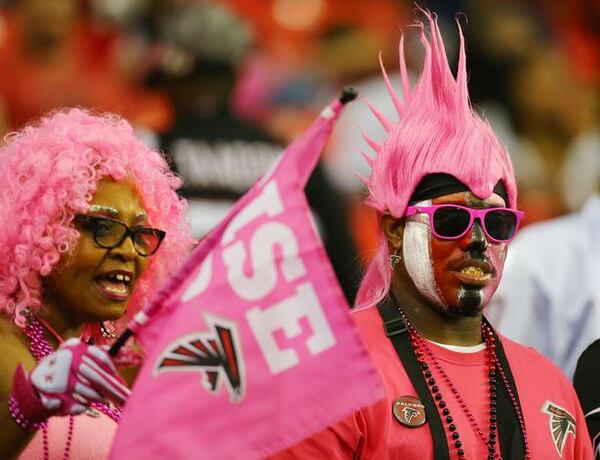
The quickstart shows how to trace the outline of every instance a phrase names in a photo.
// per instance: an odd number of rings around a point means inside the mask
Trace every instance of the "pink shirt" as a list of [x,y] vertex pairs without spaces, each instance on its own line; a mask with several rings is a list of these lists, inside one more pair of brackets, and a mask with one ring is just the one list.
[[[384,460],[388,459],[421,460],[433,458],[433,444],[428,422],[417,428],[406,427],[397,421],[392,412],[392,404],[400,396],[418,396],[401,363],[392,344],[383,331],[382,322],[376,307],[355,312],[354,316],[362,336],[381,375],[386,393],[386,399],[372,406],[362,409],[325,431],[274,457],[278,459],[304,459],[309,458],[350,459],[355,458]],[[535,351],[500,337],[514,377],[524,415],[529,446],[533,459],[592,460],[591,445],[580,406],[572,386],[556,367]],[[487,436],[489,404],[486,352],[463,353],[429,344]],[[473,428],[450,391],[441,379],[436,379],[459,432],[466,458],[471,459],[487,458],[487,448],[480,436]],[[547,402],[568,412],[575,419],[575,434],[569,433],[554,442],[550,414],[543,410]],[[456,447],[449,443],[450,459],[457,459]],[[558,452],[562,446],[562,457]]]
[[[98,417],[92,417],[85,414],[74,417],[74,426],[69,458],[73,459],[102,460],[108,459],[111,446],[118,424],[101,412]],[[50,460],[63,460],[69,422],[69,417],[51,417],[49,421],[48,435],[49,439]],[[43,459],[43,435],[40,429],[18,460],[38,460]]]

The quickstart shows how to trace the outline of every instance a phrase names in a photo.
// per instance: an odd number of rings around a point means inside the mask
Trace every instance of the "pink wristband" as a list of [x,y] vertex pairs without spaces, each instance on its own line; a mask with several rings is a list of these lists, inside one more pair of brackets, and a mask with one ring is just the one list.
[[10,396],[8,400],[8,409],[11,416],[20,427],[29,430],[36,430],[45,425],[47,419],[50,415],[48,411],[42,404],[21,364],[17,368],[14,375]]

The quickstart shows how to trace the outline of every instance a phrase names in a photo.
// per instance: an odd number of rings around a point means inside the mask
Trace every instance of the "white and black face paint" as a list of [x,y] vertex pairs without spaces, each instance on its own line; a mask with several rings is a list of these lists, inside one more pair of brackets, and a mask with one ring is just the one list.
[[458,294],[458,304],[461,308],[461,311],[465,314],[473,315],[479,312],[486,303],[486,299],[484,294],[484,290],[480,288],[467,289],[460,286]]
[[[428,216],[424,214],[419,214],[406,221],[403,238],[403,256],[407,271],[418,291],[427,299],[431,302],[443,308],[447,308],[446,304],[443,302],[439,288],[435,280],[431,256],[431,242],[432,234],[430,229]],[[431,200],[427,200],[415,204],[421,206],[431,206]]]
[[[501,277],[495,275],[496,271],[501,273],[506,246],[505,244],[490,244],[485,242],[486,236],[477,221],[466,236],[450,241],[440,241],[433,235],[427,214],[418,214],[405,220],[403,254],[407,271],[418,291],[433,306],[442,311],[450,311],[461,316],[475,316],[479,314],[497,287]],[[471,283],[460,274],[471,259],[485,260],[490,267],[491,278],[486,282],[477,282]],[[463,193],[459,198],[467,205],[471,204]],[[417,204],[423,206],[430,206],[432,201],[423,201]]]

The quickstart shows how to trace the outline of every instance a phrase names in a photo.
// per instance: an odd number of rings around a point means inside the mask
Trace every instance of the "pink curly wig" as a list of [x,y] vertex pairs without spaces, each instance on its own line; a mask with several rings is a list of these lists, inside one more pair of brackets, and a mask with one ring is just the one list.
[[[388,138],[381,146],[365,135],[367,141],[376,154],[374,158],[364,155],[371,167],[370,178],[363,179],[368,189],[366,204],[375,209],[379,217],[387,212],[398,219],[403,217],[410,197],[421,180],[427,175],[433,173],[445,173],[454,176],[469,187],[474,194],[482,198],[489,198],[497,181],[502,180],[508,193],[509,207],[516,208],[516,187],[512,165],[508,154],[500,144],[488,123],[483,120],[472,110],[468,95],[465,48],[462,30],[458,25],[460,44],[457,77],[454,77],[449,66],[442,39],[435,16],[427,11],[423,11],[428,19],[430,34],[426,35],[425,26],[420,22],[421,41],[425,49],[424,63],[420,78],[415,86],[411,88],[405,61],[402,36],[399,47],[403,102],[396,94],[382,65],[383,76],[400,121],[395,125],[369,104],[370,109],[388,132]],[[380,230],[378,250],[361,283],[356,302],[358,306],[372,305],[386,295],[389,289],[392,275],[388,262],[389,252],[387,240]]]
[[[131,126],[124,120],[114,115],[95,116],[81,109],[65,109],[51,114],[41,119],[39,123],[7,136],[6,143],[0,151],[0,182],[2,186],[0,197],[0,220],[3,224],[0,236],[0,307],[6,314],[13,316],[16,324],[23,327],[25,323],[24,308],[38,310],[43,306],[42,289],[42,278],[51,272],[63,254],[72,250],[80,234],[72,225],[74,214],[86,212],[100,179],[106,176],[119,180],[130,177],[136,185],[152,225],[166,231],[166,237],[159,251],[151,259],[143,276],[139,279],[125,318],[121,319],[119,327],[123,326],[160,286],[168,274],[181,264],[193,243],[189,227],[183,220],[186,204],[174,191],[181,186],[181,180],[172,174],[166,162],[159,153],[150,149],[136,137]],[[87,325],[85,333],[99,339],[99,325]]]

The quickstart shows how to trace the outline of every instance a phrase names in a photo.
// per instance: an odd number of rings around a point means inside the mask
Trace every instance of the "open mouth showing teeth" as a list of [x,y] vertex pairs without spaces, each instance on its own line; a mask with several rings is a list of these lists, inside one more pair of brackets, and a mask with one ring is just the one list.
[[481,278],[487,277],[490,275],[485,273],[484,273],[482,269],[481,269],[477,267],[469,266],[462,269],[461,272],[462,273],[472,277]]
[[126,282],[124,283],[129,284],[131,281],[131,277],[127,275],[119,274],[111,274],[107,276],[107,279],[111,279],[112,280]]
[[110,273],[105,275],[101,275],[95,279],[101,293],[102,294],[112,300],[123,300],[127,298],[129,293],[129,289],[132,279],[130,275],[119,273]]
[[485,286],[491,280],[492,276],[491,272],[485,271],[481,267],[472,266],[467,266],[458,271],[458,276],[462,283],[469,285],[480,286]]

